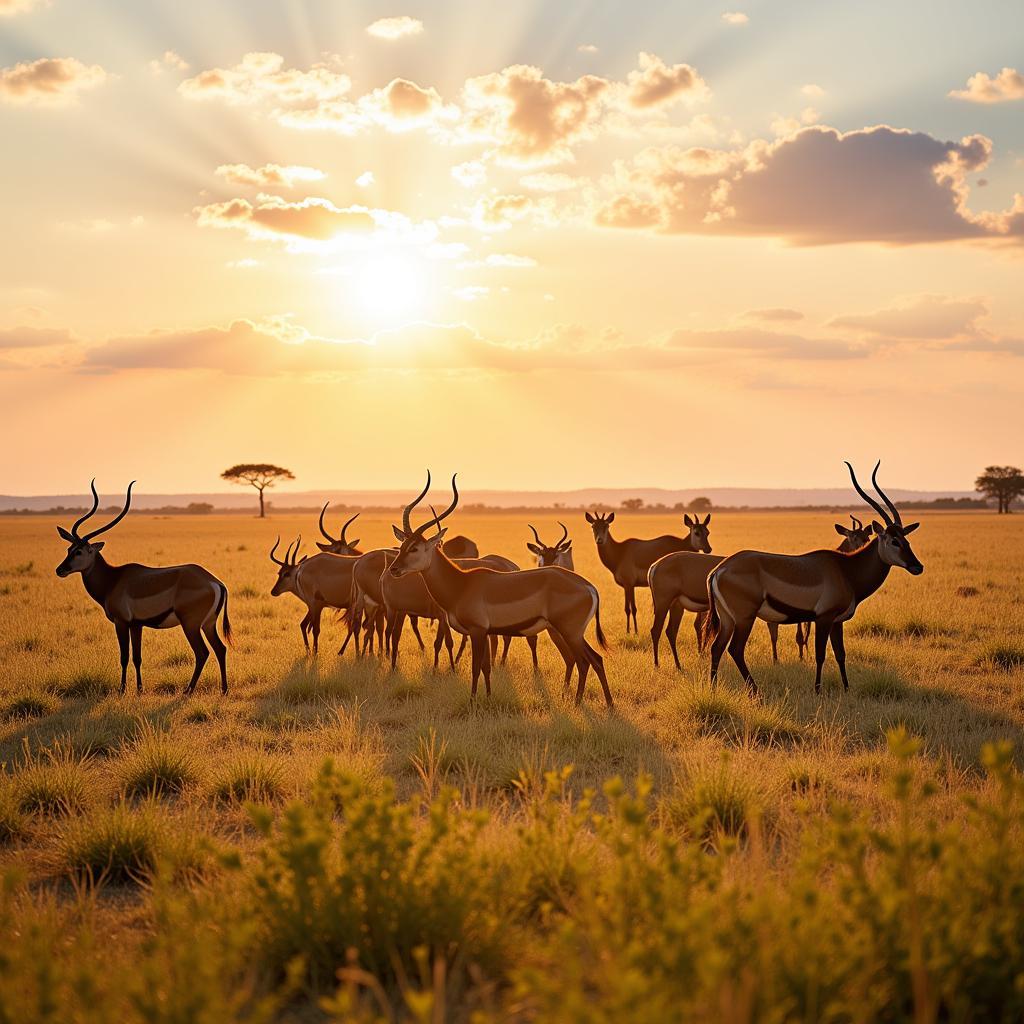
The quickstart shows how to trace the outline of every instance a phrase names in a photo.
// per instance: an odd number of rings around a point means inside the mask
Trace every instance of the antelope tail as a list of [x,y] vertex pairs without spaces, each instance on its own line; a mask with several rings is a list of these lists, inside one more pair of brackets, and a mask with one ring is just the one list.
[[609,647],[601,625],[600,616],[600,597],[595,588],[595,593],[597,601],[595,609],[595,624],[596,636],[598,643],[602,650],[607,651]]
[[721,627],[721,621],[718,611],[713,583],[715,574],[714,570],[709,576],[707,582],[709,609],[705,616],[702,629],[701,640],[702,649],[706,649],[709,644],[713,644]]
[[222,583],[223,632],[225,641],[229,646],[233,646],[233,635],[228,613],[228,590]]

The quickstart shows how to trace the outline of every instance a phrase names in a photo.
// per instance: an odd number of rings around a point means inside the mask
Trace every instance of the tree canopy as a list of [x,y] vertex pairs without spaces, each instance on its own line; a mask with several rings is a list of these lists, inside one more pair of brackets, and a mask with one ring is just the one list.
[[1016,466],[988,466],[975,482],[975,490],[984,494],[997,503],[998,514],[1010,513],[1012,501],[1024,494],[1024,473]]
[[264,490],[281,480],[294,480],[294,474],[288,469],[272,464],[243,464],[233,465],[221,474],[221,478],[233,483],[250,485],[257,489],[259,496],[260,517],[265,518]]

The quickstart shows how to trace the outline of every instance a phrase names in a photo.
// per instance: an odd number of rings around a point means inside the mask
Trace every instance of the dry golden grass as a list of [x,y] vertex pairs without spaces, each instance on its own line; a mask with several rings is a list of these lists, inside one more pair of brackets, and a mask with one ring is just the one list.
[[[592,674],[584,706],[576,709],[561,693],[562,663],[546,638],[541,641],[541,673],[534,675],[524,641],[514,641],[508,665],[495,670],[493,698],[470,702],[467,657],[454,675],[429,668],[433,627],[424,623],[425,654],[406,629],[399,672],[392,675],[379,660],[337,659],[344,629],[326,614],[319,659],[305,656],[297,624],[304,610],[294,597],[270,598],[275,573],[266,555],[276,535],[315,534],[315,517],[157,517],[135,513],[106,539],[109,560],[169,564],[198,561],[227,583],[235,644],[228,657],[230,693],[221,697],[212,658],[192,699],[181,696],[193,663],[181,630],[144,632],[144,695],[116,695],[119,672],[115,633],[77,579],[59,580],[52,571],[65,552],[48,517],[3,518],[0,527],[0,867],[19,864],[36,890],[60,889],[78,871],[96,822],[109,832],[139,814],[140,873],[148,872],[182,829],[214,850],[245,853],[257,840],[241,803],[255,800],[275,815],[286,800],[308,796],[325,757],[357,779],[392,780],[398,799],[428,803],[445,785],[455,787],[460,805],[492,812],[484,839],[501,847],[501,830],[518,821],[543,790],[545,773],[574,765],[568,788],[576,797],[618,775],[630,786],[642,774],[653,780],[652,813],[671,831],[694,835],[711,849],[722,836],[743,839],[754,821],[778,870],[785,871],[811,818],[828,816],[835,801],[854,804],[881,820],[893,811],[885,786],[886,731],[901,725],[922,741],[922,757],[940,790],[934,805],[946,820],[962,814],[961,795],[982,789],[980,759],[985,743],[1008,738],[1020,751],[1024,725],[1024,518],[985,515],[927,514],[913,543],[927,570],[916,580],[897,569],[847,629],[851,692],[843,694],[830,654],[821,698],[813,694],[813,665],[797,661],[792,630],[783,629],[780,664],[772,665],[765,627],[756,627],[748,656],[764,698],[751,704],[729,662],[717,693],[706,688],[707,661],[696,656],[688,617],[679,636],[685,671],[676,673],[663,642],[662,668],[654,670],[648,634],[625,636],[621,593],[601,566],[583,516],[569,516],[578,570],[600,587],[602,621],[613,648],[605,657],[617,711],[608,714]],[[720,514],[713,516],[711,537],[716,553],[748,547],[794,552],[834,542],[832,514]],[[513,515],[460,515],[453,528],[527,566],[525,520]],[[136,901],[101,894],[101,931],[132,936],[140,928]],[[653,535],[678,529],[676,517],[618,516],[615,535]],[[364,548],[391,543],[390,519],[366,514],[358,531]],[[639,591],[641,630],[650,628],[650,594]],[[731,870],[763,870],[742,852]],[[553,520],[533,517],[542,534],[558,535]],[[110,873],[132,874],[119,860]]]

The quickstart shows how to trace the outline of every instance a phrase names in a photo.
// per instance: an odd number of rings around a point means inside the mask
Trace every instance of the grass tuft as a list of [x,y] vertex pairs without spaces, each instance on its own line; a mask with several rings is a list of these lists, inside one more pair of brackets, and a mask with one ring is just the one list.
[[48,816],[62,816],[80,811],[87,805],[90,791],[90,778],[83,760],[67,747],[58,741],[54,746],[35,755],[27,757],[16,778],[18,805],[22,813]]
[[245,751],[228,761],[215,780],[212,791],[216,800],[225,803],[267,803],[278,799],[282,796],[285,772],[282,764],[264,751]]
[[738,839],[746,836],[759,804],[756,791],[747,777],[733,769],[727,758],[723,758],[714,768],[701,767],[667,804],[669,817],[709,848],[717,847],[722,837]]
[[118,768],[122,792],[129,797],[162,796],[178,793],[187,785],[198,780],[198,771],[194,756],[185,744],[167,734],[145,725],[139,729],[136,739],[120,761]]
[[53,684],[52,691],[58,696],[64,699],[73,700],[104,697],[114,692],[115,687],[108,679],[92,671],[83,671],[64,681]]
[[45,694],[25,694],[10,701],[3,710],[2,716],[7,719],[33,719],[43,717],[57,710],[57,705],[52,696]]
[[982,667],[992,670],[1009,673],[1024,669],[1024,647],[1012,643],[996,642],[986,648],[978,660],[978,664]]

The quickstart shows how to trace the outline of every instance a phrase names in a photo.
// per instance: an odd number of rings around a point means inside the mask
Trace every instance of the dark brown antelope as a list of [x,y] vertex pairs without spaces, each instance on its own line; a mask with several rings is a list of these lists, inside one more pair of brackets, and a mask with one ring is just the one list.
[[617,541],[611,536],[610,527],[615,518],[615,513],[605,514],[587,512],[585,518],[591,524],[601,561],[612,574],[615,581],[625,592],[626,629],[629,634],[631,616],[634,632],[638,632],[636,613],[635,588],[648,586],[648,571],[656,560],[671,552],[686,551],[710,553],[709,530],[710,512],[701,523],[699,517],[684,516],[684,523],[690,529],[686,539],[667,534],[651,540],[632,539]]
[[[322,552],[310,557],[298,558],[301,542],[300,536],[293,546],[289,545],[283,561],[275,556],[280,542],[279,537],[270,552],[270,558],[279,568],[278,575],[270,594],[275,597],[291,592],[306,605],[307,611],[300,624],[305,649],[310,650],[309,635],[312,634],[312,654],[317,655],[322,615],[324,608],[347,609],[351,595],[353,566],[360,554],[336,554]],[[350,638],[346,636],[346,640],[339,654],[343,654]]]
[[70,531],[57,527],[58,533],[69,545],[66,556],[55,571],[62,579],[74,573],[81,573],[87,593],[101,606],[108,619],[114,624],[120,650],[121,676],[120,693],[125,694],[130,647],[138,693],[143,689],[141,673],[143,628],[166,628],[181,627],[195,655],[195,668],[185,691],[186,696],[193,692],[209,655],[205,636],[216,655],[220,670],[222,692],[227,693],[226,648],[217,631],[217,620],[222,610],[224,637],[230,644],[232,636],[227,607],[228,593],[226,586],[203,567],[193,564],[169,567],[151,567],[133,563],[113,566],[102,557],[103,542],[95,542],[95,538],[115,527],[129,512],[133,482],[128,487],[124,507],[110,522],[82,536],[78,529],[95,514],[99,506],[99,498],[92,480],[92,509],[75,522]]
[[868,544],[851,553],[821,550],[799,555],[783,555],[744,550],[728,557],[709,574],[707,583],[709,607],[707,631],[711,642],[711,683],[716,683],[720,659],[727,648],[752,694],[758,690],[744,657],[746,643],[756,618],[781,624],[813,621],[815,626],[816,693],[820,693],[822,669],[828,642],[832,647],[844,688],[848,689],[843,628],[862,602],[871,596],[885,581],[891,568],[897,566],[916,576],[925,570],[906,539],[920,524],[903,525],[899,511],[877,482],[878,463],[872,474],[872,483],[887,509],[863,490],[850,463],[846,463],[856,492],[878,513],[883,522],[872,521],[873,538]]
[[[390,653],[390,626],[386,604],[381,585],[381,577],[390,561],[397,553],[397,548],[372,550],[360,556],[353,565],[352,590],[345,620],[350,636],[355,636],[357,653],[364,654],[373,650],[373,641],[377,638],[379,654]],[[418,620],[424,614],[417,609],[422,607],[429,608],[429,596],[423,586],[413,590],[393,596],[399,606],[404,607],[420,649],[425,647],[419,631]],[[360,651],[358,637],[361,623],[365,633],[362,649]],[[439,628],[437,640],[444,642],[444,630]],[[425,617],[437,619],[437,609],[430,609],[433,613]],[[440,647],[440,643],[435,644],[435,660]]]
[[[651,631],[655,667],[659,665],[660,641],[663,627],[677,668],[681,669],[677,648],[677,636],[686,611],[693,612],[698,653],[703,653],[704,617],[708,611],[707,576],[725,557],[689,552],[675,552],[661,558],[652,565],[648,575],[654,610],[654,621]],[[844,538],[837,550],[847,552],[862,548],[871,538],[870,528],[851,515],[852,529],[834,523],[835,530]],[[796,637],[801,661],[810,638],[810,624],[797,622]],[[779,622],[767,622],[774,661],[778,661],[777,647]]]
[[574,571],[574,563],[572,551],[572,541],[568,534],[568,529],[563,523],[559,522],[563,532],[562,537],[552,546],[545,546],[533,524],[527,524],[535,537],[535,543],[527,542],[527,548],[537,557],[537,567],[558,566]]
[[[601,683],[608,706],[613,704],[601,655],[586,641],[585,632],[591,620],[595,619],[598,644],[606,646],[599,615],[600,598],[596,587],[575,573],[556,566],[504,573],[488,567],[462,569],[447,557],[440,546],[446,531],[439,525],[456,510],[459,498],[454,475],[452,479],[453,500],[448,509],[414,530],[410,520],[411,513],[428,492],[431,478],[428,472],[426,488],[403,511],[403,528],[392,527],[402,547],[387,571],[396,578],[420,574],[433,598],[445,611],[453,629],[469,634],[472,648],[472,693],[475,697],[479,678],[483,673],[486,691],[489,696],[491,664],[489,636],[512,634],[532,637],[546,630],[564,657],[572,657],[580,676],[575,701],[581,703],[589,670],[592,666]],[[438,534],[428,537],[428,530],[436,526]]]
[[329,501],[323,505],[319,518],[319,528],[327,543],[317,541],[317,546],[321,552],[339,555],[358,555],[362,553],[358,550],[359,539],[348,541],[346,537],[347,529],[359,515],[358,511],[345,523],[338,538],[333,538],[325,528],[324,519],[325,512],[329,506]]

